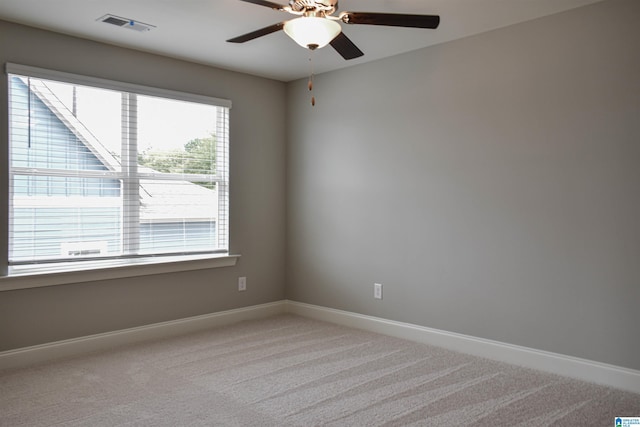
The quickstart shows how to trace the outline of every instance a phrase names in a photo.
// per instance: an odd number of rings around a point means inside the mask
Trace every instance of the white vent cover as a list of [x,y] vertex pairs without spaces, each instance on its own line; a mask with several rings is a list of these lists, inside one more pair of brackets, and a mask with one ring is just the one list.
[[107,14],[95,20],[102,22],[129,29],[134,30],[140,32],[144,32],[149,31],[154,28],[156,28],[154,25],[143,23],[139,21],[110,14]]

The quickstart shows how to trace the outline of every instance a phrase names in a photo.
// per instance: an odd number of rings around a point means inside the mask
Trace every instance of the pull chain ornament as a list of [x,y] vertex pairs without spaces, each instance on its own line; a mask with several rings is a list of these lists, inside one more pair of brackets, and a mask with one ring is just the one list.
[[313,64],[312,60],[313,50],[310,49],[309,59],[310,69],[310,74],[308,84],[308,89],[311,93],[311,105],[315,107],[315,98],[313,94],[313,81],[314,73]]

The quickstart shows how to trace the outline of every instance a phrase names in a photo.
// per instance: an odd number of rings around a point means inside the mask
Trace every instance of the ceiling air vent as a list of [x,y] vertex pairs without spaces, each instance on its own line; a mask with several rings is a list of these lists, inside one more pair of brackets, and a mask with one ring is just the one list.
[[157,27],[131,19],[126,18],[110,14],[108,14],[96,19],[98,21],[129,29],[141,32],[151,31],[150,30]]

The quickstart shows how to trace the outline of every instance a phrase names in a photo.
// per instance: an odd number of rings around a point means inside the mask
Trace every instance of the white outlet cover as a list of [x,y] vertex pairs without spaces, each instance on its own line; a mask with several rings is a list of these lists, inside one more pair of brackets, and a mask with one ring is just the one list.
[[382,299],[382,284],[376,283],[374,283],[374,298],[377,299]]

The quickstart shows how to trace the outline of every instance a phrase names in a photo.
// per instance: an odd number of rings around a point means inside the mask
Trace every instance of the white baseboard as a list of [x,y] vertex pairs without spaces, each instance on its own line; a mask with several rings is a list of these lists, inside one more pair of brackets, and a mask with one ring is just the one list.
[[259,319],[286,312],[306,317],[432,345],[504,362],[570,377],[633,392],[640,393],[640,371],[574,357],[435,329],[298,302],[284,300],[275,302],[192,317],[50,343],[0,352],[0,370],[27,366],[56,359],[109,349],[117,346],[180,335],[247,320]]
[[27,366],[65,357],[80,355],[138,342],[169,337],[203,330],[213,327],[225,325],[247,320],[258,319],[286,312],[286,301],[269,303],[236,309],[147,325],[139,327],[98,334],[0,352],[0,370]]
[[401,338],[445,348],[490,359],[570,377],[633,392],[640,393],[640,371],[555,353],[439,330],[335,309],[291,301],[286,301],[286,311],[293,314]]

